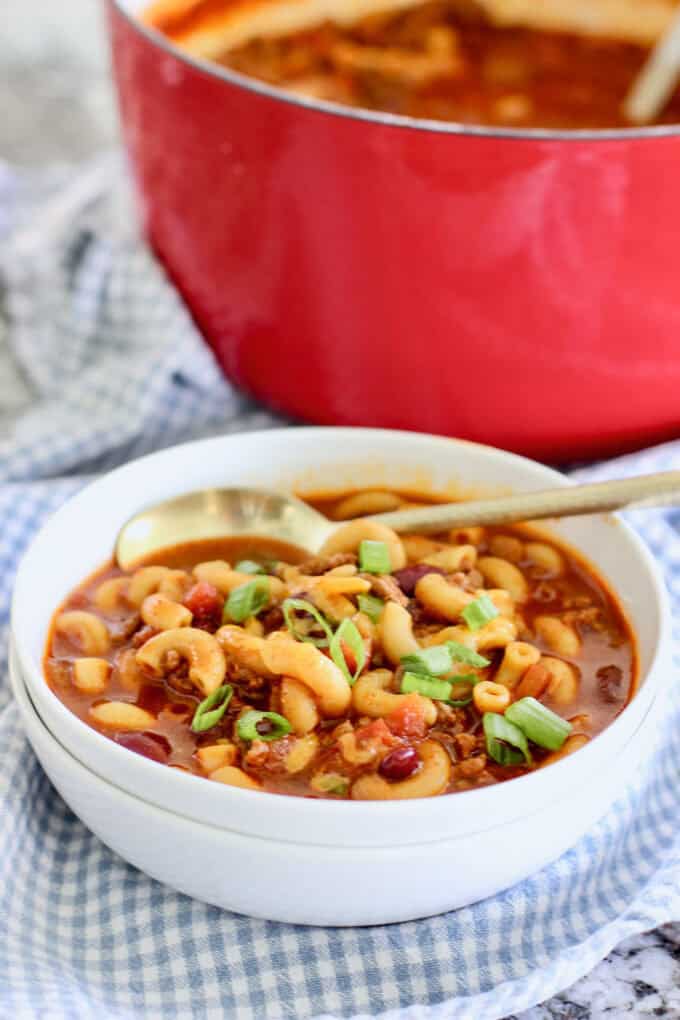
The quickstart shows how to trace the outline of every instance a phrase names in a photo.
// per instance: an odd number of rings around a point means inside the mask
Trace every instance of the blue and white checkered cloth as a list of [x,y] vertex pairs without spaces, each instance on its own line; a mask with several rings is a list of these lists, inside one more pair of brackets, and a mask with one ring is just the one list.
[[[495,1020],[544,1000],[585,974],[624,938],[680,917],[680,692],[670,684],[666,718],[657,751],[637,782],[578,846],[536,877],[486,902],[429,920],[367,929],[305,929],[231,915],[181,896],[128,866],[87,831],[56,794],[32,754],[8,696],[6,656],[9,598],[16,562],[37,528],[90,475],[187,436],[262,426],[276,421],[226,385],[179,299],[148,252],[122,225],[131,219],[126,206],[102,196],[116,194],[120,170],[115,160],[102,162],[76,178],[18,180],[0,165],[0,310],[0,431],[0,1016],[25,1018],[234,1018],[240,1020],[379,1017],[390,1020]],[[636,514],[633,520],[663,565],[675,605],[680,601],[679,512]],[[670,444],[579,473],[596,478],[680,467],[680,444]]]

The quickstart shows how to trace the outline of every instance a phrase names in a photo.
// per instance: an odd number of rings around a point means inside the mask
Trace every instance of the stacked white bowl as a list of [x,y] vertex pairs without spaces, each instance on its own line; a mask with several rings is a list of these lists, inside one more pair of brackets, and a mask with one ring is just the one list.
[[146,505],[202,487],[249,485],[303,492],[380,486],[452,494],[539,489],[568,483],[562,475],[530,461],[495,449],[443,438],[377,429],[283,429],[223,437],[176,447],[129,464],[85,488],[52,517],[34,541],[18,571],[12,614],[12,681],[29,739],[53,783],[83,822],[117,853],[150,875],[201,900],[253,916],[290,922],[326,925],[363,925],[407,920],[441,912],[484,898],[529,876],[572,846],[620,794],[653,740],[655,701],[668,670],[670,631],[668,602],[657,566],[641,541],[621,519],[605,514],[552,523],[552,533],[580,549],[618,593],[637,636],[640,667],[638,692],[616,721],[579,752],[550,767],[504,784],[449,796],[403,802],[334,802],[253,792],[213,783],[133,754],[84,724],[61,703],[46,684],[42,664],[51,614],[69,592],[110,557],[115,535],[126,519]]

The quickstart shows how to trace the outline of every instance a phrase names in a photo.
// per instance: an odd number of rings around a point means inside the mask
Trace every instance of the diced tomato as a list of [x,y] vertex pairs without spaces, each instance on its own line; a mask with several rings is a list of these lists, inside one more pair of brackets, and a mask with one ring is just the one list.
[[393,746],[397,742],[393,733],[388,727],[383,719],[379,718],[359,728],[355,732],[355,739],[357,744],[365,746],[369,742],[374,742],[389,747]]
[[419,694],[413,693],[405,696],[402,702],[385,719],[387,725],[392,733],[398,736],[413,738],[423,737],[428,729],[425,719],[425,709],[426,703]]
[[214,631],[218,629],[222,622],[224,599],[213,585],[204,581],[200,581],[188,591],[183,603],[193,614],[192,626],[209,631]]
[[[345,642],[341,640],[341,649],[348,669],[351,675],[355,674],[357,667],[357,661],[355,653],[349,645]],[[370,638],[365,638],[363,643],[365,648],[366,653],[364,665],[364,670],[370,662],[372,655],[372,642]]]

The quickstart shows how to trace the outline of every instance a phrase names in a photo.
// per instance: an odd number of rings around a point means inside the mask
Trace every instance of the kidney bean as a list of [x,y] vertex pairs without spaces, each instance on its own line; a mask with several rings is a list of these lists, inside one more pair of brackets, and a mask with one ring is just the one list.
[[171,746],[168,740],[160,735],[146,732],[141,733],[121,733],[116,738],[116,742],[132,751],[159,763],[166,764],[171,752]]
[[404,593],[410,596],[413,595],[417,582],[424,576],[430,573],[437,573],[444,576],[446,572],[441,568],[427,564],[417,564],[405,567],[393,573],[392,576],[397,582]]
[[415,748],[409,745],[398,748],[386,755],[379,767],[379,772],[388,780],[397,781],[406,779],[414,773],[420,764],[420,760]]

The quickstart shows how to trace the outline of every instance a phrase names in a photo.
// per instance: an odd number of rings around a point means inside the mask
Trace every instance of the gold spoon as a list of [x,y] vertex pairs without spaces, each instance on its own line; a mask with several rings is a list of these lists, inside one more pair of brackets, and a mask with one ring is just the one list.
[[[316,553],[336,529],[348,522],[333,522],[300,500],[288,494],[248,488],[197,490],[157,504],[132,517],[122,528],[116,540],[115,555],[120,568],[126,569],[157,551],[186,542],[240,536],[253,536],[281,541]],[[680,504],[680,470],[620,480],[523,493],[510,496],[446,504],[436,504],[418,508],[374,515],[370,519],[388,526],[399,532],[433,533],[456,527],[500,524],[635,508]]]

